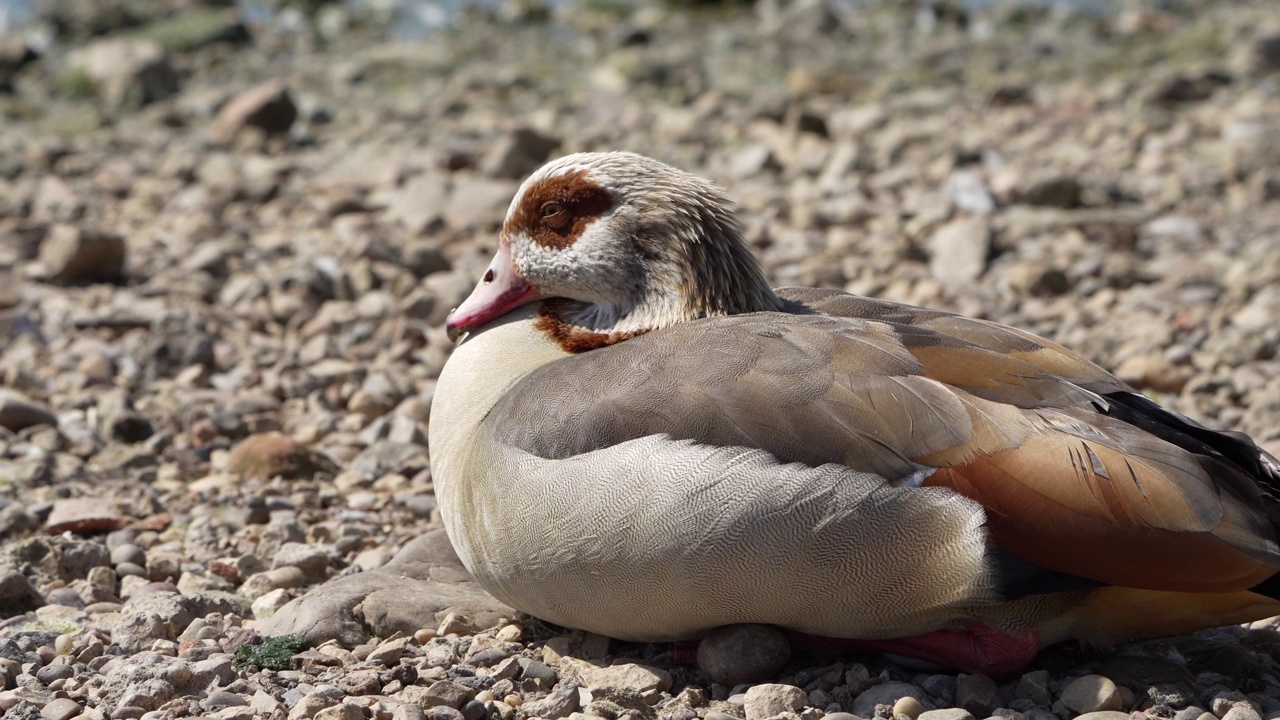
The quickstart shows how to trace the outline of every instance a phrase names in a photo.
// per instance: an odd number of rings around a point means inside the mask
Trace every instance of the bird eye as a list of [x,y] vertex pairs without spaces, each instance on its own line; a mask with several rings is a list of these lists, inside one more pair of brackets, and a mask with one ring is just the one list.
[[552,201],[543,204],[540,209],[540,218],[543,224],[555,228],[561,228],[567,225],[570,220],[570,213],[567,207],[561,203]]

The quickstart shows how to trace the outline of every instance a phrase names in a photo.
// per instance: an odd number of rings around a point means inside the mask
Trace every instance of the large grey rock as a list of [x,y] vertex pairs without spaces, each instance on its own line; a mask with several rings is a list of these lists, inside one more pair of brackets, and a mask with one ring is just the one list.
[[390,563],[378,569],[329,581],[276,611],[270,618],[255,622],[255,629],[265,637],[297,632],[317,644],[334,638],[350,647],[364,642],[372,635],[388,637],[397,632],[408,634],[425,627],[435,628],[448,613],[464,614],[480,627],[489,627],[514,614],[514,610],[499,602],[475,584],[458,559],[443,530],[434,530],[406,545]]

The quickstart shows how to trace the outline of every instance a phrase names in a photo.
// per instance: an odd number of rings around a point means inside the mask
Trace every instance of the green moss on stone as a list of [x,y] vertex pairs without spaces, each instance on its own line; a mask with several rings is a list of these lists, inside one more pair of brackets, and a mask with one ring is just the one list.
[[234,654],[236,665],[241,668],[254,667],[279,671],[290,669],[292,656],[308,648],[310,644],[306,638],[299,634],[287,634],[268,638],[255,645],[248,644],[237,647]]

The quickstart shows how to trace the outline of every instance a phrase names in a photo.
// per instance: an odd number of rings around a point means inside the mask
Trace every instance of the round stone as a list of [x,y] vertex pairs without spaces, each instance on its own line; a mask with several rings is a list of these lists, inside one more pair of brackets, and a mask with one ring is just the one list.
[[791,649],[788,640],[779,629],[771,625],[741,624],[715,628],[705,636],[699,645],[697,652],[697,663],[716,682],[732,687],[742,683],[757,682],[773,678],[790,659]]
[[141,547],[132,543],[126,543],[118,546],[111,551],[111,563],[117,567],[122,564],[127,563],[145,567],[146,563],[146,551]]

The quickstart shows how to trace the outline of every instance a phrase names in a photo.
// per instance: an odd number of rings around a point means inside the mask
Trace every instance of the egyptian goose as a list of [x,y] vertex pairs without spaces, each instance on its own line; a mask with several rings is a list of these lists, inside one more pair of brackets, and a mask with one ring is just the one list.
[[1280,615],[1278,464],[1244,435],[1213,431],[1157,405],[1100,368],[1050,341],[999,324],[826,290],[770,287],[739,232],[732,204],[709,182],[638,154],[580,153],[549,162],[521,185],[507,213],[497,252],[477,287],[446,321],[452,337],[463,336],[439,379],[429,425],[433,477],[447,531],[465,566],[496,598],[543,620],[630,641],[695,639],[712,628],[739,623],[771,624],[817,637],[846,638],[970,671],[1002,672],[1022,667],[1045,645],[1073,638],[1101,645]]

